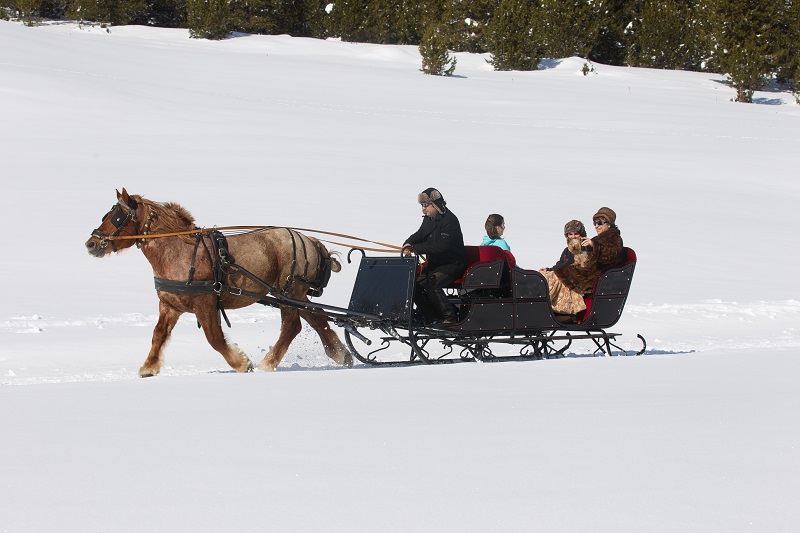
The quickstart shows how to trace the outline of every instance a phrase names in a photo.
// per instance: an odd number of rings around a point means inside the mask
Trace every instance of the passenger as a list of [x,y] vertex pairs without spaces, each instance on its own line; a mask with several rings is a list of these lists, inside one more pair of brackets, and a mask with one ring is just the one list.
[[577,314],[586,309],[584,295],[591,292],[597,279],[603,271],[619,263],[623,247],[623,242],[619,230],[615,224],[616,213],[608,207],[601,207],[593,217],[594,225],[598,235],[591,239],[584,237],[580,244],[585,253],[580,260],[576,257],[572,264],[558,265],[541,273],[548,282],[552,309],[556,314],[568,316],[558,318],[565,322],[574,321]]
[[419,310],[427,322],[439,319],[442,324],[451,324],[457,320],[454,307],[449,304],[443,288],[462,276],[466,268],[466,255],[461,228],[457,217],[446,207],[446,203],[440,192],[434,188],[429,188],[418,195],[418,201],[422,208],[424,219],[419,229],[405,240],[403,254],[409,256],[412,250],[419,255],[425,255],[427,259],[425,266],[416,279],[415,290],[415,301]]
[[510,247],[507,242],[503,237],[505,227],[504,218],[498,214],[490,214],[485,223],[485,227],[487,235],[484,236],[481,246],[487,246],[492,245],[497,246],[505,250],[510,251]]
[[576,253],[580,260],[584,257],[586,253],[581,246],[581,241],[587,237],[586,231],[583,223],[577,220],[571,220],[564,226],[564,235],[566,239],[567,247],[563,251],[560,258],[554,266],[550,268],[542,268],[538,270],[541,272],[548,271],[560,267],[572,264],[575,262]]

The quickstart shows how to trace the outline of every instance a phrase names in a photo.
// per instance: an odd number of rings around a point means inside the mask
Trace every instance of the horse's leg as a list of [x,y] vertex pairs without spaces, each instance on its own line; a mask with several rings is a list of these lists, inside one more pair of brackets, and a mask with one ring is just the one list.
[[269,351],[258,365],[259,369],[265,371],[274,371],[284,356],[291,342],[300,332],[302,328],[300,320],[299,312],[296,308],[281,307],[281,332],[278,339],[275,344]]
[[352,355],[341,341],[337,334],[330,326],[326,317],[319,314],[306,311],[299,311],[302,317],[317,333],[320,336],[325,352],[331,359],[340,364],[348,367],[352,367],[353,363]]
[[231,346],[225,337],[218,318],[216,306],[212,305],[204,308],[196,314],[197,319],[203,330],[207,340],[212,347],[222,355],[231,368],[239,372],[251,372],[253,368],[252,362],[242,350],[235,346]]
[[163,350],[170,337],[172,331],[182,313],[160,300],[159,305],[159,318],[157,324],[154,329],[151,347],[149,354],[139,371],[140,377],[149,377],[157,375],[160,371],[163,357]]

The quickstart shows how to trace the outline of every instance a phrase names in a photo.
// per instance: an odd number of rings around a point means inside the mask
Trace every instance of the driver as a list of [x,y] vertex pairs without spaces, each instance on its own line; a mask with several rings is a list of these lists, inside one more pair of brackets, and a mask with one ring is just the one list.
[[443,288],[462,276],[466,268],[466,256],[461,228],[458,218],[446,207],[446,203],[441,193],[436,188],[428,188],[418,195],[418,201],[422,208],[423,220],[419,229],[405,240],[403,254],[409,256],[412,252],[426,256],[427,262],[417,277],[415,285],[415,301],[426,322],[438,320],[443,324],[451,324],[457,321],[455,308],[449,304]]

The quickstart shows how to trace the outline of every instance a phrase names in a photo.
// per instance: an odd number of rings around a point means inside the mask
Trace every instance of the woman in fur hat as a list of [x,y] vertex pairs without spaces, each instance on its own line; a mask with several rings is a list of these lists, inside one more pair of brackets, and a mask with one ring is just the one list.
[[418,231],[408,237],[403,246],[405,255],[411,255],[411,250],[419,255],[425,255],[427,260],[426,265],[416,279],[415,292],[415,300],[418,309],[423,315],[426,321],[441,319],[442,324],[448,324],[456,321],[455,309],[448,302],[443,288],[462,276],[466,268],[466,253],[464,247],[463,236],[458,219],[446,206],[446,202],[439,191],[434,188],[428,188],[417,196],[422,209],[423,221]]
[[[548,282],[551,305],[555,313],[572,317],[585,310],[584,294],[590,293],[601,273],[618,264],[622,256],[623,244],[620,232],[615,223],[617,214],[608,207],[602,207],[592,218],[597,235],[591,239],[584,236],[580,242],[580,247],[576,247],[578,239],[568,240],[568,249],[573,253],[573,262],[566,264],[558,264],[542,273]],[[570,224],[565,225],[565,234]]]

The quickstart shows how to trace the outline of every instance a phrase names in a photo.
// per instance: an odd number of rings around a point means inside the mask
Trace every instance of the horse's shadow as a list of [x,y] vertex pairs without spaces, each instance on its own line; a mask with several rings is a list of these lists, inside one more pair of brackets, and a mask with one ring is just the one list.
[[[365,368],[369,368],[369,365],[355,365],[350,369],[336,365],[310,366],[303,366],[297,363],[287,366],[278,366],[274,372],[282,373],[285,372],[306,372],[329,371],[334,371],[351,370]],[[206,374],[237,374],[238,372],[232,369],[214,369],[206,372]],[[262,374],[270,372],[256,371],[252,373],[260,373]]]

